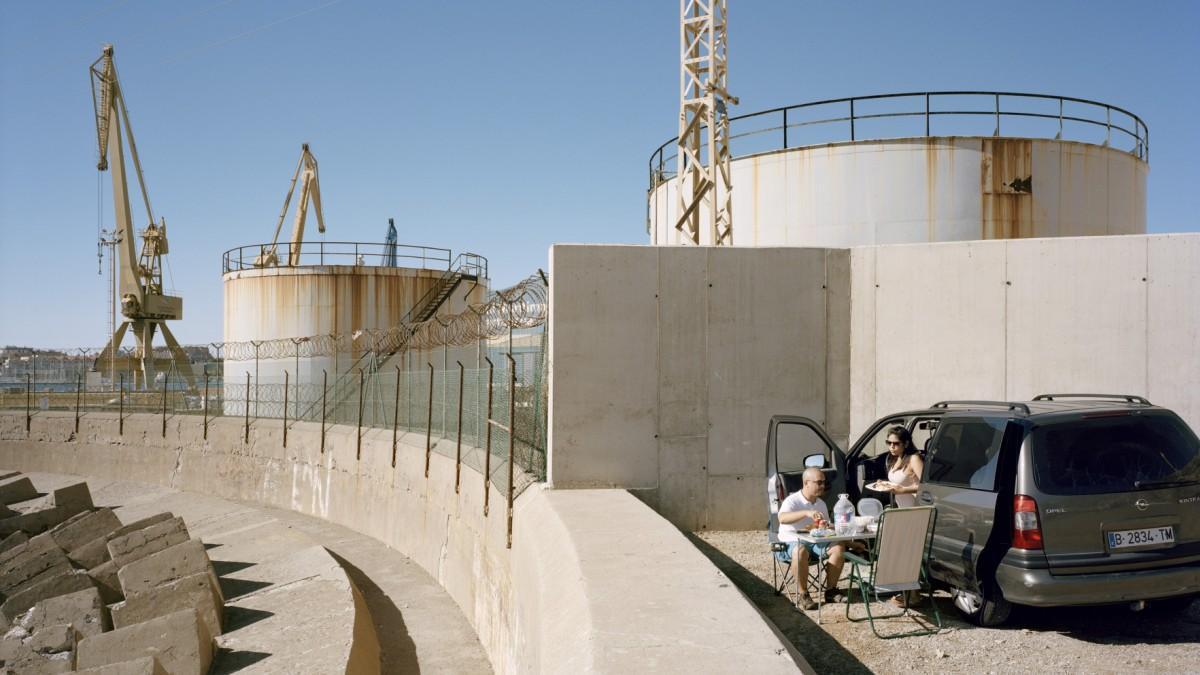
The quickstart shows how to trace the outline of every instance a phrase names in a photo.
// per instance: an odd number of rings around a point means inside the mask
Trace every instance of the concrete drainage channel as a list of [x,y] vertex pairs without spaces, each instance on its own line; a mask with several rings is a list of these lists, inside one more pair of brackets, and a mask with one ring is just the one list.
[[237,504],[142,484],[82,481],[77,477],[52,474],[14,475],[0,472],[0,500],[11,513],[0,521],[0,589],[5,599],[0,611],[5,633],[0,642],[0,670],[13,673],[108,672],[133,673],[316,672],[379,673],[380,650],[371,615],[361,593],[336,559],[308,536],[268,515]]

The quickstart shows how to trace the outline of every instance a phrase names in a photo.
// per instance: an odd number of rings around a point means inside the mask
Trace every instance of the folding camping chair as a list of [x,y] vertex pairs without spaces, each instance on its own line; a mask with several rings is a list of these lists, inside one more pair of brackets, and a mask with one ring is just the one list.
[[[850,588],[846,603],[846,618],[851,621],[869,621],[876,636],[883,639],[938,633],[943,625],[933,595],[933,591],[928,572],[928,563],[937,513],[933,506],[920,507],[888,509],[879,517],[877,534],[869,560],[851,552],[844,555],[851,567],[849,580]],[[875,625],[875,620],[909,615],[908,591],[926,590],[937,628],[928,628],[888,635],[880,634]],[[880,592],[887,593],[900,592],[904,597],[903,612],[877,616],[871,610],[872,597],[878,601]],[[850,606],[854,603],[856,586],[867,613],[867,618],[851,619]]]

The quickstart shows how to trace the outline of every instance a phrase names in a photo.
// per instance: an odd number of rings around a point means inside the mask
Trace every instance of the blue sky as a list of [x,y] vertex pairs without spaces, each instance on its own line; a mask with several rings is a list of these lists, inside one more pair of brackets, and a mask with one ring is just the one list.
[[[363,0],[207,0],[196,2],[117,1],[6,3],[0,6],[0,256],[5,272],[0,301],[0,344],[100,346],[106,341],[106,289],[95,258],[97,220],[112,226],[109,175],[102,175],[103,209],[98,215],[95,135],[87,67],[112,41],[154,208],[169,224],[173,286],[185,297],[185,319],[172,327],[185,344],[221,339],[221,253],[231,247],[268,241],[303,140],[319,159],[329,241],[383,241],[388,216],[397,219],[401,242],[473,251],[488,256],[495,285],[508,284],[546,265],[548,246],[556,242],[644,242],[646,163],[651,150],[675,133],[678,101],[677,1],[382,2]],[[1200,129],[1196,63],[1200,63],[1200,2],[1060,2],[869,2],[837,3],[731,0],[730,83],[743,113],[811,100],[897,91],[972,89],[1052,93],[1104,101],[1137,112],[1152,130],[1148,220],[1151,232],[1200,230],[1193,194],[1200,183]]]

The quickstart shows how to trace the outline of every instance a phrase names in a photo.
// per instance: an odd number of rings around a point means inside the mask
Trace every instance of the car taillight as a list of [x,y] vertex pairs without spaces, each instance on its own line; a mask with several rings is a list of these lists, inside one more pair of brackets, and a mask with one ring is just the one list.
[[1036,501],[1032,497],[1018,494],[1013,497],[1013,509],[1014,513],[1012,547],[1028,550],[1041,550],[1043,546],[1042,536]]

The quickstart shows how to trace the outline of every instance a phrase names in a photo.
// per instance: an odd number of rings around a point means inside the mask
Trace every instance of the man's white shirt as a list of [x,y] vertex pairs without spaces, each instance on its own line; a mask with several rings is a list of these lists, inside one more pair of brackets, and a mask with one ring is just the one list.
[[[806,499],[800,490],[789,495],[782,503],[779,510],[780,515],[790,512],[809,510],[815,510],[821,513],[827,523],[830,519],[827,504],[818,496],[812,503]],[[778,529],[778,540],[784,542],[793,542],[798,541],[798,531],[809,529],[814,525],[811,517],[806,517],[792,523],[786,523],[780,522]]]

